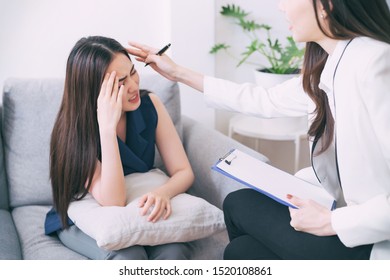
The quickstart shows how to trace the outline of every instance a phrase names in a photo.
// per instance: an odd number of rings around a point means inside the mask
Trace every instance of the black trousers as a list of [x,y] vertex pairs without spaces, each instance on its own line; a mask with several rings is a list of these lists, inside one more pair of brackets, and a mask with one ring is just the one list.
[[282,259],[289,260],[314,260],[369,259],[372,247],[372,245],[367,245],[349,248],[342,243],[337,236],[332,236],[322,237],[302,232],[299,232],[290,226],[290,215],[287,207],[260,193],[251,189],[243,189],[230,193],[225,199],[223,207],[225,219],[230,241],[224,252],[224,259],[243,259],[247,260],[252,259],[278,260]]

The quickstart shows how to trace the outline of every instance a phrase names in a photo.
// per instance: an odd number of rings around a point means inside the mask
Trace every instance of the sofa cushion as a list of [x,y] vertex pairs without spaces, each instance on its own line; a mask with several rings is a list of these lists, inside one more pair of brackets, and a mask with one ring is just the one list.
[[6,260],[10,260],[21,259],[21,253],[20,246],[17,233],[10,212],[0,209],[0,259]]
[[62,96],[63,88],[63,82],[58,79],[43,80],[27,79],[21,80],[13,79],[5,81],[3,100],[3,137],[5,149],[5,159],[8,181],[10,200],[10,205],[13,207],[32,204],[51,204],[51,190],[49,178],[49,147],[50,135]]
[[85,257],[63,246],[56,235],[52,236],[48,236],[44,234],[44,221],[46,214],[49,210],[51,206],[23,206],[15,208],[12,213],[19,236],[22,250],[23,258],[30,260],[42,260],[53,259],[57,260],[76,259],[86,259]]
[[192,248],[192,252],[191,259],[196,260],[222,260],[224,251],[229,242],[227,231],[226,230],[219,233],[213,235],[209,237],[194,241],[189,243]]
[[[63,94],[63,80],[59,79],[9,79],[5,81],[3,99],[3,134],[5,161],[8,180],[10,203],[11,207],[36,204],[43,205],[52,205],[52,200],[49,173],[49,150],[50,136]],[[181,136],[180,103],[177,84],[155,74],[143,76],[141,82],[141,87],[151,90],[158,95],[167,107],[169,113],[174,121],[176,127]],[[156,152],[156,167],[162,167],[162,161]]]

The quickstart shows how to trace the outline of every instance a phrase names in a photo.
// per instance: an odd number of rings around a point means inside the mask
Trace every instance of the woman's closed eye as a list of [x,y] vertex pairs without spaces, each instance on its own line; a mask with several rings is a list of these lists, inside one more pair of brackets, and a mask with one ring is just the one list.
[[119,79],[118,85],[119,89],[122,85],[125,85],[125,82],[128,76],[126,74],[126,76]]
[[131,77],[137,74],[137,70],[135,68],[133,64],[133,67],[132,67],[130,72],[129,75],[127,75],[119,79],[118,87],[120,88],[123,85],[125,85],[126,81],[129,77],[129,76]]
[[124,87],[125,83],[126,82],[122,82],[118,84],[118,88],[119,90],[122,85],[123,85]]

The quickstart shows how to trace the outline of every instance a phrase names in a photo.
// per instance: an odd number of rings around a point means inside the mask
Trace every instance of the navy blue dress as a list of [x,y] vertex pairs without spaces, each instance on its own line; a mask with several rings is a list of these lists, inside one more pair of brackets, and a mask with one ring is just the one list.
[[[141,106],[135,111],[126,112],[126,118],[127,122],[126,127],[126,142],[123,142],[119,137],[117,138],[123,170],[125,176],[132,173],[139,172],[146,172],[150,170],[154,167],[155,147],[155,135],[158,119],[157,112],[146,90],[141,90]],[[62,229],[62,227],[59,216],[53,207],[46,215],[45,224],[45,234],[49,235],[57,231]],[[73,225],[72,221],[68,218],[68,224]]]

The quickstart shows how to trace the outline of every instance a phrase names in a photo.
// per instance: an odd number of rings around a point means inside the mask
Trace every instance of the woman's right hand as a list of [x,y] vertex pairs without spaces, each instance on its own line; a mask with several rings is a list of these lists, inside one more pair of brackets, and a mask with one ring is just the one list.
[[158,49],[153,48],[149,46],[134,42],[128,42],[131,48],[127,48],[128,53],[135,56],[136,60],[145,63],[150,63],[149,67],[151,67],[157,72],[168,79],[173,81],[177,81],[177,77],[178,65],[171,59],[166,55],[160,55],[162,56],[156,55]]
[[112,131],[116,132],[116,128],[122,113],[122,98],[124,89],[122,85],[119,89],[118,86],[119,82],[116,76],[116,71],[105,75],[97,101],[97,117],[99,125],[99,129],[102,131]]

